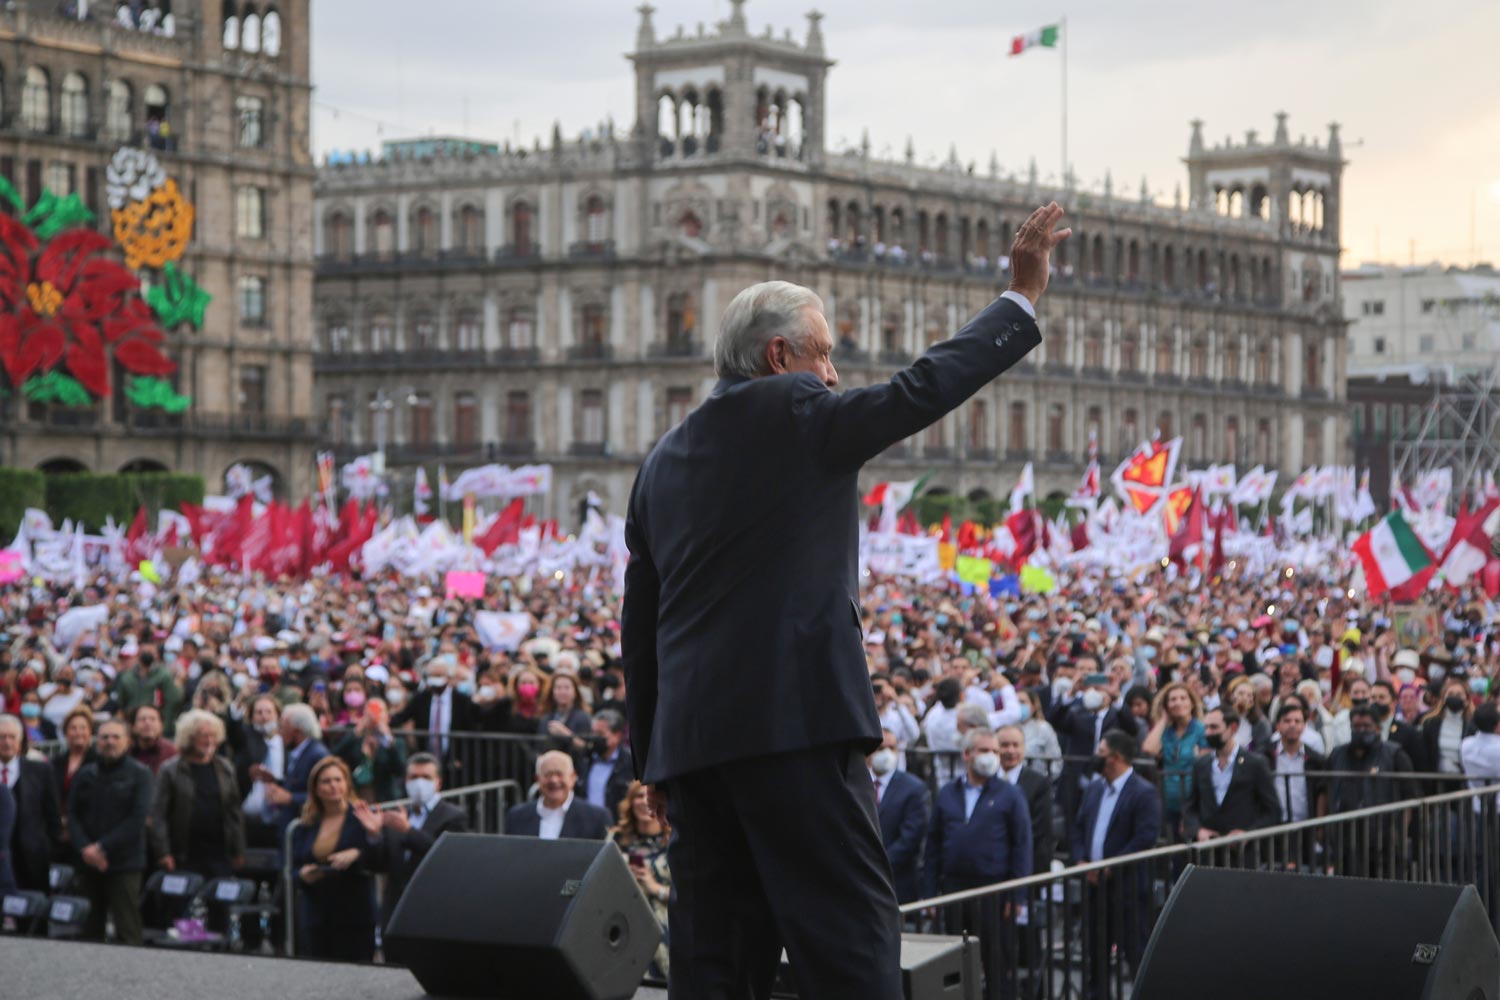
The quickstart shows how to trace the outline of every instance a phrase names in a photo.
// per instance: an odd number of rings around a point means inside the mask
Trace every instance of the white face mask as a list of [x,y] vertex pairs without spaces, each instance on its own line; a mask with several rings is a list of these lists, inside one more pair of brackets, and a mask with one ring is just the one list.
[[406,781],[405,788],[408,796],[415,805],[425,809],[437,795],[436,781],[426,778],[416,778]]
[[259,724],[256,728],[264,737],[269,738],[276,735],[279,730],[279,722],[272,720]]
[[1083,694],[1082,698],[1082,702],[1085,708],[1090,711],[1097,711],[1104,703],[1104,695],[1096,689],[1090,689]]
[[973,759],[972,765],[975,773],[985,778],[989,778],[998,774],[1000,767],[1000,760],[998,754],[993,752],[983,752],[976,755]]
[[880,776],[890,773],[896,766],[896,752],[885,747],[873,753],[870,758],[870,766],[872,771]]
[[1428,668],[1428,681],[1435,683],[1440,682],[1446,676],[1446,668],[1435,664],[1430,664]]
[[1409,668],[1403,668],[1398,670],[1396,675],[1402,686],[1413,683],[1415,679],[1415,672]]
[[1072,690],[1073,682],[1071,678],[1061,677],[1056,679],[1053,683],[1054,696],[1060,698],[1064,697]]

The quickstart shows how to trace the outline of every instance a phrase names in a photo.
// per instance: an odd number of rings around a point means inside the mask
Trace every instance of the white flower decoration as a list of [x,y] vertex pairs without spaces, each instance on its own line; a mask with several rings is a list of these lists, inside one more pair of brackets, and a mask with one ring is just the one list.
[[165,172],[153,154],[146,150],[126,147],[117,150],[106,169],[106,188],[108,201],[112,209],[122,209],[128,201],[144,201],[154,189],[164,184],[166,180]]

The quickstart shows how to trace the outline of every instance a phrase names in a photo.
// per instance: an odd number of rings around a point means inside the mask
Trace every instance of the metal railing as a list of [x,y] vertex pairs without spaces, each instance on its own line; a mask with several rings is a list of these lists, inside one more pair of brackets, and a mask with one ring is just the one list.
[[[448,732],[440,737],[440,746],[434,745],[432,733],[428,730],[394,729],[391,736],[405,741],[408,752],[437,752],[443,763],[443,783],[445,788],[455,789],[501,781],[515,781],[524,791],[533,784],[535,760],[548,749],[575,749],[564,745],[567,741],[543,735],[465,731]],[[346,727],[324,729],[324,742],[330,749],[352,730]]]
[[[438,800],[459,807],[468,815],[470,832],[484,834],[503,834],[506,810],[524,799],[524,787],[513,780],[501,780],[466,787],[445,789],[438,794]],[[283,836],[282,851],[282,868],[285,932],[284,945],[286,957],[295,957],[297,952],[296,925],[298,880],[292,860],[292,843],[295,832],[302,825],[300,819],[294,819],[288,826]],[[379,810],[410,807],[410,800],[403,798],[377,804],[371,808]]]
[[1493,921],[1500,916],[1500,866],[1496,862],[1498,784],[1404,801],[1207,841],[1157,848],[913,902],[900,908],[905,921],[920,930],[977,937],[985,975],[980,995],[986,1000],[1018,996],[1060,998],[1126,998],[1149,937],[1175,882],[1187,865],[1269,871],[1280,870],[1425,883],[1474,884]]

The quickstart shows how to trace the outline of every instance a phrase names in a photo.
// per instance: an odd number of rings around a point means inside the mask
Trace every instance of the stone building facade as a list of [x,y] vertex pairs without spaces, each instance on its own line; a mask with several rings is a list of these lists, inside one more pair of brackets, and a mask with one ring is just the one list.
[[77,193],[105,234],[111,231],[105,172],[118,148],[149,149],[197,212],[181,268],[212,296],[200,328],[169,331],[165,352],[177,363],[174,390],[193,399],[189,409],[177,415],[136,408],[118,388],[96,406],[79,408],[30,401],[0,378],[0,464],[60,471],[170,470],[200,473],[216,493],[230,464],[246,462],[260,475],[273,473],[278,493],[297,496],[310,489],[318,430],[314,422],[311,308],[313,284],[311,205],[315,171],[310,149],[309,0],[176,0],[141,4],[141,24],[115,12],[116,3],[65,5],[49,0],[17,0],[0,9],[0,169],[30,206],[44,188],[60,196]]
[[864,471],[867,481],[932,475],[930,486],[977,497],[1006,494],[1029,459],[1044,493],[1075,487],[1093,432],[1107,463],[1158,431],[1185,437],[1184,456],[1193,465],[1230,460],[1291,471],[1342,457],[1345,325],[1338,305],[1338,197],[1343,162],[1334,125],[1325,144],[1292,141],[1282,114],[1273,138],[1209,145],[1195,122],[1188,151],[1189,201],[1168,206],[1114,192],[1065,189],[956,163],[934,168],[872,158],[868,147],[833,151],[825,141],[824,81],[831,66],[817,14],[802,37],[750,34],[737,0],[716,28],[659,37],[644,6],[633,54],[637,121],[525,148],[390,143],[374,160],[323,167],[316,183],[317,405],[342,456],[373,450],[379,438],[398,484],[414,465],[455,469],[482,461],[550,461],[556,471],[547,513],[571,517],[589,490],[622,510],[637,465],[658,438],[713,389],[712,344],[723,307],[744,286],[774,277],[806,284],[823,295],[843,388],[884,380],[1003,291],[1013,230],[1034,207],[1054,198],[1066,206],[1075,234],[1057,254],[1054,284],[1040,307],[1045,342],[1029,359],[930,430],[892,448]]

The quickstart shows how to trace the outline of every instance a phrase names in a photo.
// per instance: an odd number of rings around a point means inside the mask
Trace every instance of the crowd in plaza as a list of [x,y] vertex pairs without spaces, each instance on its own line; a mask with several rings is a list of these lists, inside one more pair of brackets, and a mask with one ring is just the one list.
[[[504,818],[508,834],[615,840],[663,924],[671,889],[666,830],[635,777],[626,727],[616,592],[578,578],[490,579],[483,600],[452,600],[397,575],[270,581],[211,571],[187,588],[101,578],[81,589],[24,582],[0,589],[0,886],[47,892],[52,865],[70,865],[91,908],[86,935],[139,943],[152,916],[142,885],[152,872],[234,876],[249,852],[290,849],[297,894],[298,953],[368,961],[415,865],[443,832],[469,830],[473,814],[440,793],[488,779],[460,756],[463,733],[511,734],[524,754],[524,798]],[[1433,628],[1413,649],[1399,633],[1396,608],[1355,597],[1337,580],[1292,574],[1203,585],[1163,572],[1132,582],[1072,578],[1055,593],[989,597],[952,584],[869,577],[861,594],[867,659],[886,744],[868,757],[873,793],[899,896],[905,902],[1185,840],[1199,841],[1500,779],[1500,612],[1480,591],[1431,591]],[[473,624],[479,608],[529,613],[530,631],[509,650],[487,645]],[[107,608],[88,628],[62,628],[72,608]]]

